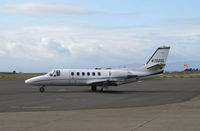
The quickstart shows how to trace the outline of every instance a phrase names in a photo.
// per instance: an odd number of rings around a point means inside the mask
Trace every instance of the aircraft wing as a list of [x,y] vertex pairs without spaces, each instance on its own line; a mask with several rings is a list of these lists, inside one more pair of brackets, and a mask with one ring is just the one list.
[[90,80],[86,83],[89,85],[98,86],[111,85],[117,85],[117,80],[111,80],[105,79],[102,79],[98,80]]
[[137,78],[139,76],[134,74],[136,73],[128,72],[128,73],[127,78],[129,79],[133,78]]
[[[95,79],[93,80],[89,80],[87,81],[87,85],[100,86],[101,86],[108,85],[106,86],[111,85],[118,85],[118,79]],[[128,72],[128,75],[120,78],[123,79],[128,78],[129,79],[136,78],[139,76],[137,75],[136,75],[130,72],[129,74]]]

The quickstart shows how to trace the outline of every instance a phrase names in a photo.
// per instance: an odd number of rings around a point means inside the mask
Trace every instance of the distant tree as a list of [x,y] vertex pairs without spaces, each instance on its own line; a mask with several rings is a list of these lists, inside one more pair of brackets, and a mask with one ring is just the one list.
[[187,68],[183,71],[192,71],[194,69],[190,68]]
[[13,74],[16,74],[16,71],[14,69]]

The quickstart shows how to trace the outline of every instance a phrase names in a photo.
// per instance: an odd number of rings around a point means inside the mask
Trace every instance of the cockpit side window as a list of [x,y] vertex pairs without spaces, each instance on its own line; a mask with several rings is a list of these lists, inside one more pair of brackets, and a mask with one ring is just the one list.
[[56,76],[60,76],[61,72],[60,74],[60,70],[56,70]]

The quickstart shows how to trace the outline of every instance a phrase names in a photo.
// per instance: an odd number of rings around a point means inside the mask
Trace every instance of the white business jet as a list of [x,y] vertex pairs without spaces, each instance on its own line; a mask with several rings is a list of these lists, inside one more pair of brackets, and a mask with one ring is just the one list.
[[134,82],[145,79],[157,77],[163,75],[164,69],[168,55],[170,47],[162,46],[164,47],[159,47],[147,62],[146,64],[138,68],[130,68],[108,69],[98,69],[100,68],[92,69],[55,69],[44,75],[35,77],[27,80],[24,82],[29,85],[40,86],[40,92],[44,92],[46,86],[91,86],[91,91],[96,91],[99,86],[102,91],[109,86],[115,86],[129,83]]

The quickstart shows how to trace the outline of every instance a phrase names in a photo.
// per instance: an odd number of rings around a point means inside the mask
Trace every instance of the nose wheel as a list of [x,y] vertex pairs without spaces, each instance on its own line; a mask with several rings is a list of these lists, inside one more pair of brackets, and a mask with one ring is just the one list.
[[45,89],[43,85],[40,89],[41,94],[42,93],[45,92]]

